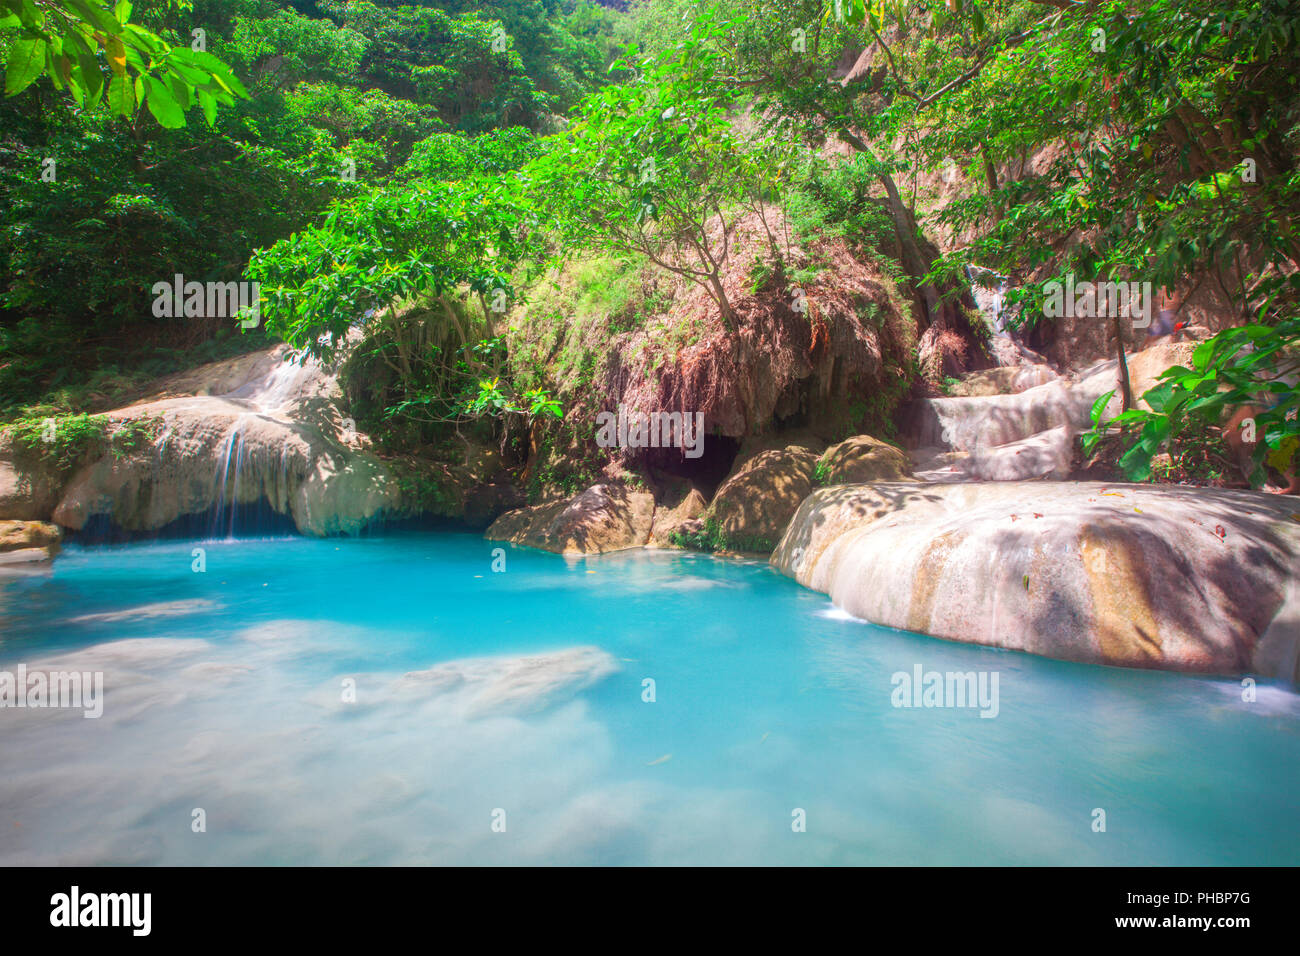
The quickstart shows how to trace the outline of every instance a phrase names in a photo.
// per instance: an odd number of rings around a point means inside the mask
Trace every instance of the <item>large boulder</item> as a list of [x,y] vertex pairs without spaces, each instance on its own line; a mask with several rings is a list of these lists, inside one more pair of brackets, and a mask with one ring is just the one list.
[[1015,482],[966,484],[882,483],[821,489],[803,503],[772,558],[773,565],[806,586],[824,592],[849,613],[872,622],[952,640],[1026,651],[1070,661],[1234,675],[1250,672],[1300,681],[1300,515],[1294,499],[1258,493],[1123,484]]
[[800,504],[812,490],[819,454],[801,444],[763,450],[741,461],[719,488],[709,508],[707,522],[722,547],[730,550],[750,552],[769,552],[781,537]]
[[685,481],[680,481],[666,488],[659,497],[653,519],[651,534],[648,545],[652,547],[675,547],[674,535],[684,531],[706,511],[708,502],[703,493],[697,488]]
[[487,530],[485,537],[558,553],[573,554],[601,553],[645,546],[649,542],[656,502],[650,493],[634,490],[621,483],[607,482],[590,487],[569,500],[557,500],[514,510],[501,515]]
[[818,482],[825,485],[849,484],[883,480],[888,481],[905,480],[909,474],[909,463],[907,455],[900,448],[868,435],[858,435],[845,440],[827,449],[819,459],[815,471]]

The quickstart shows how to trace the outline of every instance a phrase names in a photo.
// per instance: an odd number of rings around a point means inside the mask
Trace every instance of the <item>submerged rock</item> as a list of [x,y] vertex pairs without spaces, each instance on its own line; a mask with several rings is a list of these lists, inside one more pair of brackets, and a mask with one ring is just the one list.
[[831,598],[849,614],[883,625],[916,631],[951,640],[1025,651],[1071,661],[1230,675],[1249,673],[1300,681],[1300,519],[1294,500],[1260,493],[1117,484],[1016,482],[951,484],[883,483],[822,489],[804,501],[771,560],[775,568]]
[[503,714],[520,715],[536,713],[601,681],[619,670],[619,665],[609,653],[594,646],[582,646],[531,656],[470,658],[446,662],[425,670],[408,672],[398,679],[394,688],[401,694],[416,693],[433,698],[454,698],[465,707],[468,717]]

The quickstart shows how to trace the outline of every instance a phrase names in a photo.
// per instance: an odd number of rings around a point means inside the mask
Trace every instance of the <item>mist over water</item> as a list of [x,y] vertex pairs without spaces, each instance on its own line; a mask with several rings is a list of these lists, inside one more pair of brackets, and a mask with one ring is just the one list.
[[[1284,686],[1261,684],[1256,702],[1242,702],[1240,682],[1070,664],[892,631],[854,620],[763,565],[649,550],[574,559],[507,547],[506,572],[492,573],[492,543],[470,534],[408,533],[376,538],[177,541],[66,549],[50,575],[0,580],[0,665],[104,672],[104,717],[92,721],[79,710],[0,710],[0,864],[821,864],[1300,864],[1300,697]],[[893,708],[891,674],[923,670],[999,673],[998,717],[983,720],[975,708]],[[191,571],[193,547],[206,548],[206,573]],[[1106,810],[1106,833],[1092,832],[1093,808]],[[191,832],[193,809],[205,810],[206,833]],[[806,811],[807,832],[791,832],[794,809]],[[654,679],[656,702],[643,703],[643,679]],[[506,832],[492,832],[495,810],[505,810]],[[355,702],[344,701],[344,680],[355,680]]]

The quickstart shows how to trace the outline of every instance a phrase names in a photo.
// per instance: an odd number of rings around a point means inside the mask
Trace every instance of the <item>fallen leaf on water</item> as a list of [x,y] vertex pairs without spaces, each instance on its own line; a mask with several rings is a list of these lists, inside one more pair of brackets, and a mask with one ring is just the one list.
[[760,739],[760,743],[765,741],[770,735],[770,731],[764,733]]
[[646,764],[646,766],[654,766],[662,764],[671,759],[672,755],[671,753],[662,756]]

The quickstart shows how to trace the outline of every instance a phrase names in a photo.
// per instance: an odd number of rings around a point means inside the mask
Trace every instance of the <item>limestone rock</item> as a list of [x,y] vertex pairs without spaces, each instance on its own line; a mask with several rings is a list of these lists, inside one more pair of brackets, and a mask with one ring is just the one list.
[[95,515],[108,515],[115,524],[130,531],[154,531],[184,516],[211,512],[216,518],[233,507],[265,500],[273,511],[290,516],[300,531],[307,534],[355,533],[380,515],[400,512],[404,504],[398,484],[385,464],[363,448],[363,441],[343,417],[337,403],[340,393],[334,374],[313,361],[295,362],[286,346],[208,365],[162,381],[156,399],[106,413],[111,422],[150,422],[156,436],[154,444],[122,457],[109,455],[76,470],[61,488],[18,473],[0,449],[0,506],[5,516],[30,511],[72,529],[80,529]]
[[658,547],[674,547],[672,539],[673,533],[680,533],[692,527],[694,521],[704,514],[708,504],[703,494],[696,487],[683,483],[681,485],[670,489],[662,495],[654,514],[649,546]]
[[969,374],[949,390],[948,394],[953,397],[975,397],[1017,393],[1056,380],[1059,376],[1047,365],[1023,365],[1010,367],[998,367]]
[[0,519],[35,521],[48,521],[59,500],[62,482],[52,471],[15,453],[10,440],[0,434]]
[[557,500],[508,512],[497,519],[484,534],[490,540],[501,540],[558,553],[602,553],[644,546],[649,541],[655,508],[654,498],[650,493],[633,490],[621,484],[606,483],[593,486],[568,500]]
[[51,560],[59,552],[63,530],[53,523],[35,521],[2,520],[0,524],[0,565],[13,565],[37,563]]
[[915,477],[929,481],[1021,481],[1035,479],[1067,480],[1072,470],[1073,456],[1073,433],[1068,427],[1062,426],[1002,445],[981,447],[968,451],[943,451],[936,449],[919,449],[913,454]]
[[844,610],[865,620],[958,641],[1026,651],[1070,661],[1233,675],[1249,672],[1300,681],[1300,516],[1293,499],[1259,493],[1126,484],[1010,482],[957,484],[881,483],[821,489],[803,503],[771,560],[774,566],[806,586],[828,593]]
[[891,481],[905,480],[909,473],[909,462],[906,454],[895,446],[868,435],[858,435],[850,438],[828,449],[818,461],[821,483],[829,485],[858,483],[881,480]]
[[723,544],[730,550],[768,552],[781,537],[800,504],[813,489],[813,480],[818,457],[817,453],[802,445],[789,445],[783,448],[764,450],[740,462],[719,488],[710,506],[708,520],[717,530]]

